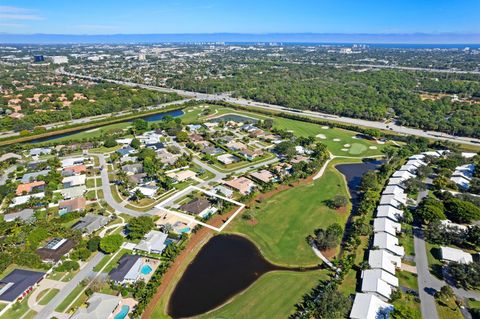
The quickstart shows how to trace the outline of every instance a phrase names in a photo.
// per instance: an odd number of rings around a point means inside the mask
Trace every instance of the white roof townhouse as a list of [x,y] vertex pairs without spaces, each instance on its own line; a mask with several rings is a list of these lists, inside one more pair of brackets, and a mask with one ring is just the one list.
[[396,234],[401,232],[401,224],[384,217],[380,218],[375,218],[374,221],[374,231],[375,233],[380,232],[385,232],[394,236],[396,236]]
[[397,277],[396,277],[392,274],[381,269],[376,268],[378,269],[367,269],[362,272],[362,280],[365,281],[380,279],[384,281],[393,287],[398,287],[399,285],[399,281]]
[[415,174],[418,168],[418,167],[412,164],[404,164],[397,170],[400,171],[404,171],[408,172],[412,174]]
[[396,268],[401,268],[401,258],[397,256],[392,254],[385,250],[369,250],[369,257],[368,261],[370,268],[375,269],[380,269],[390,273],[394,276]]
[[392,178],[400,178],[402,182],[412,178],[416,176],[415,175],[407,171],[396,171],[393,175],[392,173]]
[[466,231],[468,230],[468,226],[451,222],[451,221],[447,219],[445,220],[441,220],[441,224],[447,228],[453,230],[459,229],[460,230]]
[[390,178],[388,182],[388,186],[396,186],[400,187],[405,188],[404,183],[403,185],[404,180],[401,178],[392,178],[394,177]]
[[371,319],[388,318],[389,313],[393,311],[393,306],[390,304],[385,302],[376,296],[372,294],[368,293],[356,293],[352,309],[350,313],[350,319]]
[[383,195],[403,195],[404,193],[404,189],[401,187],[397,185],[388,185],[384,190],[382,194]]
[[470,180],[466,179],[466,178],[458,176],[453,176],[449,179],[453,182],[459,186],[460,188],[464,189],[468,189],[470,185]]
[[380,201],[379,205],[389,205],[395,208],[400,209],[401,206],[406,204],[406,196],[396,195],[382,195],[380,199]]
[[398,239],[394,236],[384,232],[379,232],[381,233],[375,233],[374,236],[373,246],[377,247],[380,249],[384,249],[398,256],[403,257],[405,253],[403,247],[399,245]]
[[377,211],[376,216],[378,218],[385,217],[391,219],[392,221],[399,222],[400,220],[403,216],[403,211],[396,208],[390,205],[381,205],[377,207]]
[[161,254],[166,247],[165,242],[168,236],[168,235],[162,232],[153,230],[148,233],[145,236],[133,249],[136,250],[144,251],[148,253],[154,253]]
[[441,256],[442,260],[449,262],[453,262],[452,261],[460,263],[467,264],[473,262],[473,259],[471,254],[463,251],[459,249],[448,247],[440,247]]
[[45,197],[45,193],[44,192],[40,192],[42,193],[39,193],[28,195],[19,196],[12,199],[12,203],[8,206],[11,207],[13,207],[27,203],[30,199],[31,198],[35,198],[40,199]]
[[425,158],[425,154],[415,154],[417,155],[410,156],[409,159],[410,160],[423,160]]
[[361,291],[365,293],[372,293],[384,300],[386,300],[390,299],[392,292],[392,288],[388,283],[381,279],[374,276],[369,276],[373,278],[364,278],[362,281]]
[[422,166],[426,166],[428,164],[426,163],[420,159],[412,159],[408,160],[405,164],[406,165],[412,165],[418,168]]

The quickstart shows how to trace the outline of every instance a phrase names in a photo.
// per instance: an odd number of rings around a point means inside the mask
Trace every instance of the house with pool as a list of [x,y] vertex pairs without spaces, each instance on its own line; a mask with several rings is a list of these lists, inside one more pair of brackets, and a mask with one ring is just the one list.
[[125,284],[134,283],[140,280],[147,282],[151,277],[158,266],[160,262],[159,260],[144,257],[139,255],[125,254],[120,259],[117,266],[109,272],[108,277],[117,284]]

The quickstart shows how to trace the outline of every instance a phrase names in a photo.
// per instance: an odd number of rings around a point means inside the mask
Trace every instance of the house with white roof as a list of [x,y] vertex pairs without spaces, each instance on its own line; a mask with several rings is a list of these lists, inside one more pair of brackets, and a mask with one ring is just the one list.
[[467,189],[470,187],[470,180],[467,179],[463,177],[457,176],[453,176],[449,179],[461,188],[466,190]]
[[412,159],[408,160],[405,164],[406,165],[412,165],[418,168],[422,166],[426,166],[428,164],[423,161],[419,159]]
[[87,301],[88,307],[82,307],[78,308],[76,312],[69,318],[73,319],[98,319],[113,318],[113,314],[121,302],[121,298],[117,296],[109,295],[95,292]]
[[381,279],[374,276],[369,276],[373,278],[364,278],[362,281],[361,291],[365,293],[372,293],[379,297],[380,298],[386,301],[386,300],[390,299],[391,295],[393,291],[391,286],[388,283]]
[[370,268],[375,269],[381,269],[394,275],[396,268],[401,268],[401,258],[397,256],[392,254],[385,250],[369,250],[369,257],[368,261]]
[[418,167],[412,164],[404,164],[397,170],[400,171],[406,171],[412,174],[415,174],[416,170],[417,172]]
[[384,232],[374,233],[373,247],[377,247],[380,249],[384,249],[398,256],[403,257],[405,253],[404,249],[403,247],[399,245],[399,243],[398,239],[394,236]]
[[147,252],[148,253],[152,253],[161,254],[166,247],[165,242],[168,236],[167,234],[159,231],[152,230],[144,236],[144,237],[134,248],[134,250]]
[[384,281],[393,287],[398,287],[399,285],[399,281],[397,277],[396,277],[392,274],[381,269],[376,268],[378,269],[367,269],[363,271],[362,272],[362,280],[365,281],[380,279]]
[[15,197],[12,199],[12,203],[8,206],[10,207],[14,207],[20,205],[26,204],[30,199],[31,198],[35,198],[40,199],[45,197],[45,193],[43,192],[34,194],[19,196]]
[[440,247],[441,257],[443,261],[450,262],[456,262],[466,264],[473,262],[473,259],[471,254],[463,251],[459,249],[448,247],[442,247],[444,246]]
[[380,199],[380,201],[379,205],[389,205],[395,208],[400,209],[401,206],[406,204],[406,200],[405,195],[401,196],[402,195],[382,195]]
[[375,233],[380,232],[385,232],[394,236],[401,232],[401,224],[384,217],[380,218],[375,218],[374,221],[374,231]]
[[451,221],[447,219],[445,220],[441,220],[441,223],[444,227],[449,229],[453,231],[458,230],[466,231],[468,230],[468,226],[455,223],[451,222]]
[[400,178],[402,182],[412,178],[416,176],[407,171],[397,171],[390,177],[395,178]]
[[423,160],[425,158],[425,154],[415,154],[417,155],[410,156],[409,159],[410,160]]
[[385,302],[376,296],[372,294],[368,293],[356,293],[351,312],[350,313],[350,319],[372,319],[387,318],[389,317],[389,313],[393,311],[393,306],[390,304]]
[[154,197],[158,189],[158,187],[154,186],[149,186],[143,185],[145,186],[138,186],[134,188],[130,191],[130,194],[133,195],[135,194],[137,190],[143,195],[147,197],[152,198]]
[[65,177],[62,179],[62,183],[64,188],[68,188],[78,186],[85,185],[86,179],[86,175],[84,174],[80,175],[74,175]]
[[390,178],[388,182],[388,186],[392,186],[390,185],[401,187],[401,188],[405,188],[404,183],[403,185],[404,180],[401,178],[392,178],[394,177]]
[[83,157],[79,157],[75,158],[70,158],[62,159],[61,162],[62,168],[78,165],[84,164],[84,163],[86,159]]
[[377,207],[377,211],[376,216],[378,218],[385,217],[390,219],[395,222],[399,222],[403,216],[403,211],[396,208],[390,205],[381,205]]
[[404,189],[401,187],[397,185],[388,185],[384,190],[382,194],[383,195],[403,195],[404,193]]

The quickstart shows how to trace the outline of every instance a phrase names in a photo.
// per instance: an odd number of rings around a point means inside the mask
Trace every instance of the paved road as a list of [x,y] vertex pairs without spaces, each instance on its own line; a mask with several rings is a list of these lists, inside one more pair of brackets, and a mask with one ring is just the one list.
[[423,237],[423,233],[420,228],[414,226],[414,237],[415,259],[418,279],[419,295],[421,302],[421,310],[423,318],[434,319],[439,319],[435,301],[433,294],[443,286],[430,274],[429,269],[426,248],[425,242]]
[[54,314],[56,307],[61,304],[66,297],[79,285],[81,281],[92,276],[96,274],[93,269],[102,259],[106,255],[100,252],[99,251],[75,276],[74,278],[70,280],[50,302],[36,315],[35,319],[47,319],[51,318]]
[[307,111],[302,111],[301,113],[297,110],[277,105],[262,103],[240,98],[235,98],[231,97],[227,94],[207,94],[175,89],[161,87],[108,79],[94,77],[66,72],[62,69],[57,70],[57,72],[67,75],[97,81],[104,81],[129,86],[145,88],[165,92],[176,93],[192,99],[202,100],[221,101],[237,104],[247,107],[281,111],[287,113],[298,115],[306,115],[310,117],[350,124],[360,126],[392,131],[401,134],[412,135],[440,140],[444,140],[462,144],[475,145],[480,146],[480,139],[465,137],[461,137],[433,131],[425,131],[418,129],[397,125],[393,123],[389,123],[365,120],[333,115],[319,112]]
[[15,165],[8,167],[0,177],[0,186],[5,184],[6,183],[8,179],[8,175],[16,170],[17,166]]
[[103,154],[93,154],[98,157],[100,166],[104,168],[101,171],[102,187],[104,195],[104,199],[107,203],[107,204],[120,213],[124,213],[131,216],[137,217],[146,214],[146,213],[139,212],[125,207],[120,203],[119,203],[113,198],[112,193],[110,186],[110,182],[108,174],[108,167],[107,163]]

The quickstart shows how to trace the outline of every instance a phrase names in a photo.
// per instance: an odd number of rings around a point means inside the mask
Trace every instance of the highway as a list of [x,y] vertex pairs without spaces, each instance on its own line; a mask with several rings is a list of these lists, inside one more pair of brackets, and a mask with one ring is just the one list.
[[64,75],[96,81],[103,81],[123,85],[148,89],[171,93],[176,93],[185,97],[198,100],[223,101],[230,103],[235,104],[254,109],[255,108],[278,111],[291,114],[304,116],[353,125],[361,126],[389,131],[404,135],[411,135],[462,144],[480,146],[480,139],[468,137],[462,137],[434,131],[426,131],[419,129],[397,125],[398,124],[366,120],[356,118],[352,118],[312,111],[301,111],[283,106],[258,102],[241,98],[236,98],[232,97],[227,94],[213,94],[201,93],[169,88],[147,85],[116,80],[106,79],[66,72],[60,68],[56,71]]

